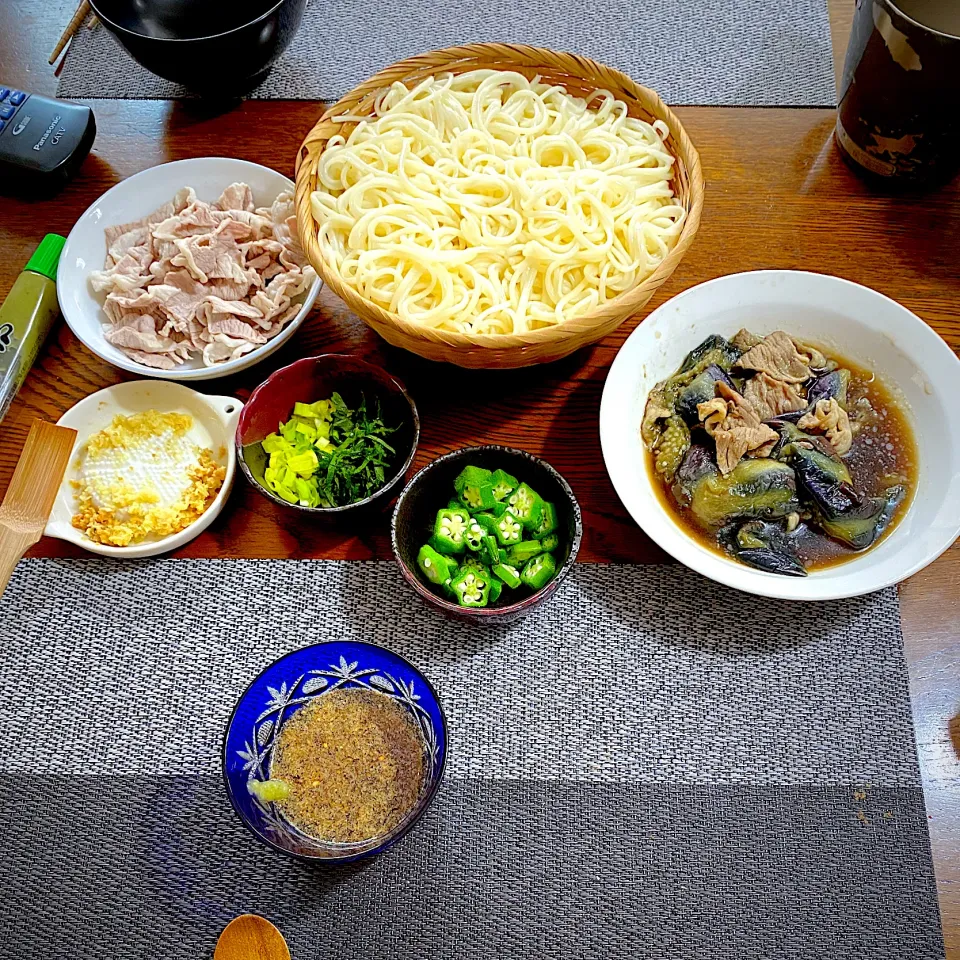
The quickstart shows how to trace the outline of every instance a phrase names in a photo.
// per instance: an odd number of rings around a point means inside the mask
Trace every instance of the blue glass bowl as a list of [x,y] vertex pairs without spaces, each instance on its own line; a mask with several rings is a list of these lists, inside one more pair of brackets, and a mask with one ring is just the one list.
[[[331,862],[348,862],[385,851],[409,831],[432,801],[442,780],[446,754],[446,722],[437,694],[425,677],[404,658],[384,648],[364,642],[336,641],[307,646],[284,656],[265,669],[242,694],[230,718],[224,740],[223,771],[227,793],[238,816],[257,838],[278,851],[301,858]],[[307,703],[336,689],[368,689],[394,698],[415,719],[427,748],[426,775],[419,799],[403,820],[388,834],[361,842],[339,843],[318,841],[291,825],[273,805],[256,799],[247,786],[250,780],[269,780],[274,745],[284,724]]]

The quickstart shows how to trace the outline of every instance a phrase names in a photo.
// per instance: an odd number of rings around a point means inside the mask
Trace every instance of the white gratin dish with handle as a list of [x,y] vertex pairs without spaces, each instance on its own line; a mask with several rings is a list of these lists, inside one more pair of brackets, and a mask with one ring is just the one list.
[[[120,558],[143,558],[168,552],[183,546],[204,531],[218,516],[230,493],[236,470],[235,431],[243,406],[239,400],[226,396],[207,396],[180,384],[154,380],[136,380],[112,386],[86,397],[65,413],[57,423],[77,430],[73,453],[44,533],[77,545],[93,553]],[[77,510],[74,483],[79,476],[82,452],[90,437],[109,426],[117,415],[131,415],[149,410],[184,413],[191,417],[193,424],[187,436],[202,448],[210,448],[214,457],[226,470],[224,481],[216,497],[202,515],[182,530],[169,536],[124,546],[105,545],[94,541],[70,523]]]

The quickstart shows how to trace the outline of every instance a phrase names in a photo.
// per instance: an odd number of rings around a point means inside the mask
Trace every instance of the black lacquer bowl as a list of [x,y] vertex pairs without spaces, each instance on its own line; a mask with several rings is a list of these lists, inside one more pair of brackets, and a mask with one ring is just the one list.
[[[413,477],[400,494],[391,520],[391,535],[393,550],[403,576],[425,603],[453,619],[476,624],[495,625],[513,622],[545,602],[557,589],[575,562],[582,536],[582,520],[580,506],[570,486],[551,465],[525,451],[498,445],[485,445],[460,449],[447,454],[430,463]],[[558,568],[556,576],[539,591],[519,595],[513,603],[499,605],[483,608],[465,608],[439,595],[421,578],[417,564],[417,553],[431,535],[436,512],[445,506],[453,494],[455,478],[467,464],[492,469],[501,468],[529,485],[546,500],[553,502],[557,510],[560,544],[557,554]]]
[[262,79],[292,40],[300,24],[307,0],[233,0],[224,3],[213,0],[90,0],[93,11],[127,51],[143,66],[160,77],[182,84],[195,91],[211,95],[236,95],[247,91]]

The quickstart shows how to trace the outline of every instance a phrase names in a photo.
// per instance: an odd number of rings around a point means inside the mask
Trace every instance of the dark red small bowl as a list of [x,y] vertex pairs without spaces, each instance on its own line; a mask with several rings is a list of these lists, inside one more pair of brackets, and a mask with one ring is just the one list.
[[[460,449],[440,457],[416,473],[400,494],[391,521],[392,548],[403,576],[425,603],[453,619],[475,624],[498,625],[512,622],[525,615],[545,601],[555,592],[574,564],[582,538],[582,518],[579,504],[571,488],[560,474],[546,462],[525,451],[498,445],[486,445]],[[420,579],[416,559],[420,548],[431,535],[435,516],[454,495],[454,479],[468,463],[493,470],[501,468],[529,485],[545,499],[554,503],[558,514],[558,533],[561,538],[559,558],[561,562],[555,577],[543,588],[511,604],[485,608],[464,608],[437,595]]]
[[[419,439],[420,423],[416,405],[402,384],[381,368],[349,355],[326,354],[302,359],[278,370],[254,390],[241,415],[236,432],[237,459],[244,476],[263,496],[283,507],[319,516],[336,516],[373,505],[384,506],[402,482],[413,460]],[[385,424],[400,426],[388,441],[396,449],[398,461],[394,472],[380,489],[365,499],[339,507],[309,507],[289,503],[268,489],[263,480],[268,458],[261,445],[262,441],[292,415],[295,402],[313,402],[330,397],[333,392],[338,392],[350,408],[355,408],[363,395],[370,401],[379,400]]]

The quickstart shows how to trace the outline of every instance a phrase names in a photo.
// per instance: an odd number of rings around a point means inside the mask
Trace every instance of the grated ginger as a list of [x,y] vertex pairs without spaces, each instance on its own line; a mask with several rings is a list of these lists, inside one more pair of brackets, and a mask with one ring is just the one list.
[[211,451],[190,443],[186,435],[194,423],[189,415],[148,410],[131,416],[118,415],[109,426],[88,440],[81,463],[80,478],[72,483],[78,508],[71,523],[97,543],[125,547],[149,539],[159,539],[183,530],[201,516],[213,501],[222,486],[226,472]]

